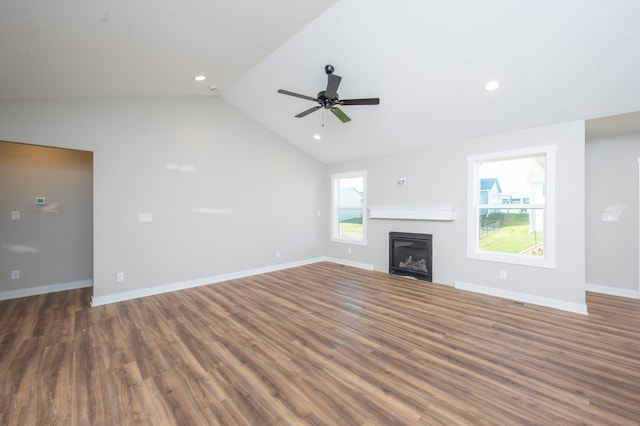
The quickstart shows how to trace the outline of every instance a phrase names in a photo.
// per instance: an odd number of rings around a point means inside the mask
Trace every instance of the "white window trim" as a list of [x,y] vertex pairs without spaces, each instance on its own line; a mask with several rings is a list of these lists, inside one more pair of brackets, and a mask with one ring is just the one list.
[[[362,170],[360,171],[356,171],[331,175],[331,235],[330,240],[334,242],[367,246],[367,240],[367,170]],[[363,235],[362,239],[342,237],[338,236],[339,218],[339,210],[336,206],[337,197],[336,190],[336,183],[337,179],[353,178],[356,177],[363,177],[363,220]]]
[[[467,216],[467,257],[473,259],[555,269],[557,268],[556,259],[556,158],[557,145],[549,145],[523,149],[467,156],[467,163],[468,190],[467,203],[468,209]],[[476,179],[476,164],[480,162],[505,160],[532,156],[545,154],[546,159],[545,170],[545,203],[544,207],[545,215],[544,256],[529,256],[517,254],[482,251],[478,249],[479,222],[477,214],[479,207],[479,179]],[[503,209],[510,208],[520,208],[532,209],[539,206],[535,204],[517,204],[509,205],[499,204],[494,207]]]

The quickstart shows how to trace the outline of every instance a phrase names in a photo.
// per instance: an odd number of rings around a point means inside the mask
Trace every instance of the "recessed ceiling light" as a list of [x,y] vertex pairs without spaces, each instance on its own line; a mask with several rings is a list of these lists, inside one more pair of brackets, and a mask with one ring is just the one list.
[[313,137],[316,140],[320,140],[321,138],[320,134],[314,134]]
[[488,92],[496,91],[500,87],[500,83],[497,81],[493,80],[488,82],[484,85],[484,90]]
[[207,78],[203,75],[198,75],[200,76],[196,76],[195,79],[197,81],[202,81],[206,79]]

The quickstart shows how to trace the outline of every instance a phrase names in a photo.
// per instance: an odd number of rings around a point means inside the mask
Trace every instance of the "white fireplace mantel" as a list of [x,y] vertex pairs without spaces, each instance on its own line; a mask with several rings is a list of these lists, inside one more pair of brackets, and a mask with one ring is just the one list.
[[373,206],[369,208],[369,219],[390,219],[413,220],[449,221],[455,221],[455,206]]

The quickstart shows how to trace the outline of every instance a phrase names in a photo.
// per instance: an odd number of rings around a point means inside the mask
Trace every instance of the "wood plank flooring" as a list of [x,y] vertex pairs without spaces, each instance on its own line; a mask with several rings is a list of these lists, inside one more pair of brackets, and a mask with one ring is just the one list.
[[588,294],[589,317],[475,294],[420,281],[326,263],[320,263],[193,289],[90,308],[90,288],[0,302],[0,424],[5,425],[392,425],[478,425],[557,424],[640,425],[640,301],[593,294]]

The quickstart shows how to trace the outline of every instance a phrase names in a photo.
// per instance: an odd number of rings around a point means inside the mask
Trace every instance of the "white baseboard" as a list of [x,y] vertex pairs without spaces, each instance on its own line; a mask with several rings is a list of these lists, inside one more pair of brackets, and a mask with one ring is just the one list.
[[6,300],[11,299],[31,296],[51,293],[82,288],[93,286],[93,280],[84,280],[82,281],[78,281],[63,283],[34,287],[4,291],[0,291],[0,300]]
[[455,288],[483,294],[533,304],[562,310],[585,315],[588,315],[587,307],[586,303],[583,304],[570,302],[522,293],[474,284],[456,281]]
[[235,279],[277,271],[319,262],[327,260],[323,257],[320,257],[259,268],[202,278],[159,286],[123,292],[102,296],[92,297],[92,307],[144,297],[206,285],[214,284]]
[[346,260],[337,258],[326,257],[322,260],[326,261],[346,266],[349,266],[365,270],[373,271],[374,270],[374,266],[373,265],[364,263]]
[[586,283],[586,290],[592,292],[616,296],[636,299],[640,299],[640,291],[634,290],[615,287],[592,284]]

